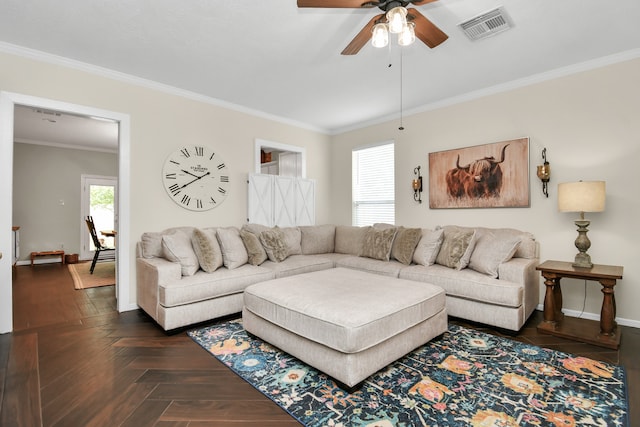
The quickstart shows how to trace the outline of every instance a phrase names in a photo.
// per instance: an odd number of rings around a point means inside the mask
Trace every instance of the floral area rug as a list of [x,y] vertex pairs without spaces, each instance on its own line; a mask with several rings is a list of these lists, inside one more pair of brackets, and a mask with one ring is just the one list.
[[261,392],[283,408],[301,423],[309,427],[340,427],[363,426],[371,427],[450,426],[599,426],[628,426],[628,402],[623,368],[590,359],[533,346],[454,325],[441,337],[412,352],[367,379],[359,390],[350,394],[340,388],[324,374],[246,332],[240,318],[188,332],[189,336]]

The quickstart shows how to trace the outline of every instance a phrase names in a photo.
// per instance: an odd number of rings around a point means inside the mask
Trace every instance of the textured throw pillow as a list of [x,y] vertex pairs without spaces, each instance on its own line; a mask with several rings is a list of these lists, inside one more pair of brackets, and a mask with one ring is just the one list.
[[297,227],[285,227],[281,229],[282,233],[283,231],[285,244],[287,247],[288,255],[297,255],[302,254],[301,245],[301,230]]
[[282,262],[289,256],[284,238],[284,234],[277,226],[272,229],[261,232],[259,237],[269,259],[274,262]]
[[223,257],[216,235],[216,231],[213,229],[208,229],[204,230],[200,229],[195,229],[192,236],[192,243],[194,251],[197,257],[201,269],[206,272],[211,273],[213,272],[223,265]]
[[301,249],[303,254],[317,254],[330,253],[334,252],[335,244],[335,233],[336,227],[333,225],[318,225],[316,226],[303,226],[299,227],[301,232]]
[[447,267],[459,269],[463,268],[461,261],[469,247],[475,233],[475,230],[445,230],[444,237],[439,252],[436,258],[436,263]]
[[519,246],[521,241],[521,237],[515,236],[504,238],[497,238],[495,234],[489,231],[485,231],[478,239],[469,264],[469,268],[481,273],[486,274],[494,278],[498,278],[498,266],[502,263],[506,262],[512,258]]
[[244,244],[247,251],[248,257],[248,263],[252,265],[259,265],[263,263],[267,259],[267,255],[265,250],[260,241],[258,236],[244,229],[240,230],[240,236]]
[[417,264],[428,266],[433,265],[435,262],[443,240],[444,230],[442,229],[435,230],[423,229],[422,232],[422,236],[413,254],[413,261]]
[[164,257],[171,262],[178,262],[181,266],[181,272],[183,276],[192,276],[198,271],[199,267],[198,259],[194,251],[191,240],[191,236],[183,232],[179,231],[174,233],[165,235],[162,236],[162,245]]
[[391,257],[402,263],[407,265],[411,263],[415,249],[422,236],[422,230],[418,228],[409,228],[399,227],[392,245],[391,253]]
[[217,237],[222,253],[224,266],[229,269],[234,269],[240,267],[248,262],[248,254],[240,235],[239,230],[235,227],[217,228]]
[[376,229],[372,227],[367,232],[364,238],[361,255],[365,257],[386,261],[389,261],[393,241],[397,231],[397,228]]

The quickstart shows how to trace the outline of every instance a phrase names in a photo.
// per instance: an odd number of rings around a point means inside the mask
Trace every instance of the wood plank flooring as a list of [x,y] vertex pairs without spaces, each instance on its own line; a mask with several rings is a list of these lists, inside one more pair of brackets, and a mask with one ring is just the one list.
[[[117,314],[114,286],[75,291],[67,268],[58,264],[41,264],[33,266],[18,266],[14,274],[14,333],[0,335],[0,426],[146,426],[177,427],[300,426],[288,414],[237,376],[182,333],[167,335],[140,310]],[[623,327],[622,347],[615,351],[538,333],[535,327],[543,315],[537,311],[522,331],[513,339],[625,366],[627,374],[632,425],[640,425],[640,329]],[[460,324],[500,335],[499,331],[453,320]]]

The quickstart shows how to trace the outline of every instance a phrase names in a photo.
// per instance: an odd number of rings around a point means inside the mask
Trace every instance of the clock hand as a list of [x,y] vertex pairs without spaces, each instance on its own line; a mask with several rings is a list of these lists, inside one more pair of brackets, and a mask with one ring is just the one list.
[[198,178],[198,176],[186,170],[182,169],[180,170],[185,173],[194,177]]
[[198,176],[193,180],[181,186],[180,189],[181,189],[199,180],[208,175],[210,175],[210,172],[206,172],[204,175],[200,176]]

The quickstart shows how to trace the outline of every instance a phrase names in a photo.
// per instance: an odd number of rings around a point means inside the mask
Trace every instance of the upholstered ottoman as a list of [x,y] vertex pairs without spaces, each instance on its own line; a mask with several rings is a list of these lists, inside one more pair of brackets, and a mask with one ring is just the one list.
[[370,375],[447,330],[447,319],[444,291],[437,286],[401,279],[387,277],[351,269],[336,268],[256,283],[246,288],[244,294],[243,323],[246,330],[325,373],[349,388],[356,386]]

